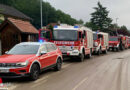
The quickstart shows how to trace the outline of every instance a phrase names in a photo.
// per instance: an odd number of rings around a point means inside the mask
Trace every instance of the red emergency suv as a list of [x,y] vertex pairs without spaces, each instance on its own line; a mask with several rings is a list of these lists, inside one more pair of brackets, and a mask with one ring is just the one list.
[[51,68],[53,68],[58,71],[59,70],[61,69],[62,63],[62,54],[60,50],[55,45],[55,44],[47,42],[40,43],[36,42],[24,42],[26,43],[22,43],[18,44],[15,46],[9,51],[4,55],[0,56],[0,77],[5,78],[12,78],[28,76],[33,80],[34,80],[38,79],[39,73],[44,70]]

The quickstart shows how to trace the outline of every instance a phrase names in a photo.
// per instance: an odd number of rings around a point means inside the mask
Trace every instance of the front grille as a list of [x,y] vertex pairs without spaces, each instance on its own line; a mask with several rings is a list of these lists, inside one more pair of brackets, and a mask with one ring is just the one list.
[[0,73],[0,77],[5,76],[20,76],[18,74],[11,72],[9,73]]
[[65,52],[70,51],[72,51],[73,50],[71,46],[59,46],[59,48],[60,50]]
[[0,67],[15,67],[16,65],[16,63],[0,63]]

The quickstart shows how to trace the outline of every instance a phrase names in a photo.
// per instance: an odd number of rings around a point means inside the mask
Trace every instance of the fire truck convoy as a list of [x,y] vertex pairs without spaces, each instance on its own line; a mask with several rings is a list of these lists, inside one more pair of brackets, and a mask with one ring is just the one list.
[[116,51],[127,49],[129,46],[129,40],[128,36],[119,35],[117,36],[110,36],[109,39],[109,50],[113,49],[112,50],[113,52],[116,48]]
[[45,29],[43,29],[39,30],[39,42],[47,41],[55,43],[60,49],[63,55],[63,56],[72,57],[79,57],[79,60],[82,61],[83,61],[86,56],[89,58],[91,57],[92,53],[99,55],[102,53],[107,53],[107,50],[110,49],[114,50],[115,48],[118,52],[120,50],[124,50],[126,48],[130,47],[130,38],[125,36],[111,36],[109,37],[108,33],[100,32],[91,32],[93,31],[86,27],[74,26],[65,25],[62,25],[58,26],[54,26],[53,30]]
[[105,53],[106,54],[109,47],[108,41],[109,43],[109,38],[108,33],[98,32],[93,32],[94,46],[94,53],[98,55],[102,54],[100,53]]

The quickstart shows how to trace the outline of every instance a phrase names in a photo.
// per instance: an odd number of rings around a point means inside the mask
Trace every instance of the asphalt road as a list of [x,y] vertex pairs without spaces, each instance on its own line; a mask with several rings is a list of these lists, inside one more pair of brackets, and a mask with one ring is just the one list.
[[94,55],[91,59],[87,59],[83,62],[79,62],[74,60],[76,59],[71,59],[67,60],[64,62],[62,70],[57,72],[50,70],[43,72],[38,80],[33,82],[23,78],[19,79],[5,79],[4,82],[12,83],[11,84],[9,87],[9,90],[130,90],[130,50],[124,50],[126,51],[118,52],[109,52],[107,55],[103,54],[100,56],[96,56]]

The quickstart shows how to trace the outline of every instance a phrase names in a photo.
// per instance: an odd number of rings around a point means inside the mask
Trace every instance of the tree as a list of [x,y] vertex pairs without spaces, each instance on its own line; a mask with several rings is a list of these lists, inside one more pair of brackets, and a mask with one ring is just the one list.
[[[11,6],[22,12],[26,15],[32,18],[31,24],[32,23],[38,30],[40,27],[40,0],[0,0],[0,4],[3,4]],[[45,26],[51,23],[57,23],[59,21],[62,23],[70,24],[71,25],[78,24],[79,22],[79,21],[73,18],[68,14],[65,13],[60,10],[56,10],[55,8],[50,5],[50,3],[42,1],[44,2],[42,2],[43,12],[43,26]]]
[[119,28],[123,30],[128,30],[126,26],[124,25]]
[[108,17],[109,11],[106,10],[106,7],[103,7],[99,1],[98,4],[97,2],[98,7],[94,7],[95,10],[96,11],[91,14],[92,18],[91,17],[90,23],[93,25],[91,25],[93,30],[100,30],[105,32],[109,32],[107,31],[111,25],[112,21],[112,19]]
[[87,27],[93,29],[92,27],[94,27],[92,23],[90,22],[86,22],[85,25]]
[[84,24],[84,22],[81,18],[78,23],[80,24]]

